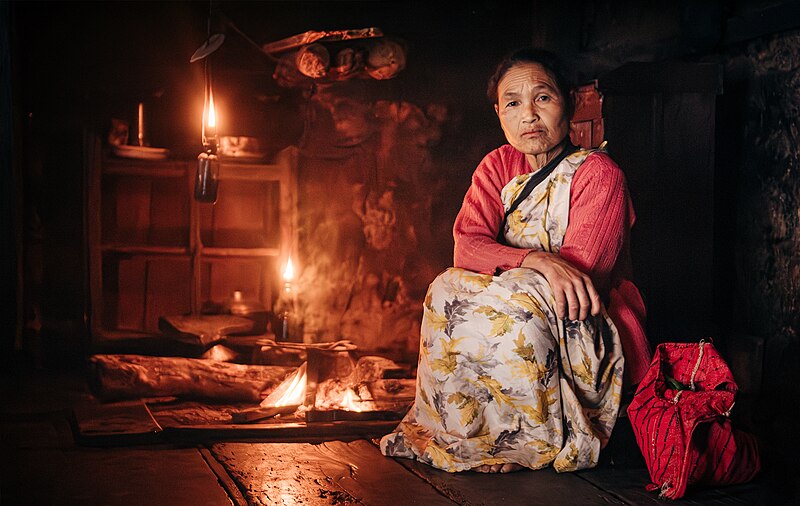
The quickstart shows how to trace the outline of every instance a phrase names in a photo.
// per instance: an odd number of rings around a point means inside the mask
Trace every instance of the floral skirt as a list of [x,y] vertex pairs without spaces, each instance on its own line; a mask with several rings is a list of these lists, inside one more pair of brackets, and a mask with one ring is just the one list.
[[512,269],[497,276],[480,274],[452,267],[439,275],[429,287],[424,306],[415,404],[394,432],[383,437],[380,444],[383,455],[416,459],[452,473],[484,465],[515,463],[535,470],[552,464],[559,473],[593,467],[609,438],[619,410],[622,385],[623,357],[618,332],[605,312],[581,322],[557,319],[552,291],[545,278],[529,268]]

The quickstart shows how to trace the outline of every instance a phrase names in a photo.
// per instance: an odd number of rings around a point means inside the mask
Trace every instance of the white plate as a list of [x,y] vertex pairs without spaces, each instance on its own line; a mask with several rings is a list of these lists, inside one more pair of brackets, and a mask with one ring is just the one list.
[[169,150],[165,148],[157,148],[144,146],[126,145],[121,145],[117,146],[112,146],[113,153],[119,157],[149,160],[163,160],[168,156]]

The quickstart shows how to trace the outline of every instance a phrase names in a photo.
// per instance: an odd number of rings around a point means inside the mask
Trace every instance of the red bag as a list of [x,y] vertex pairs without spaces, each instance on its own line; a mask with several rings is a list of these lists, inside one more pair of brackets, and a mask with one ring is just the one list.
[[748,482],[760,471],[760,458],[756,439],[753,435],[733,428],[728,417],[738,388],[728,366],[710,342],[700,341],[700,343],[662,343],[657,346],[652,361],[627,410],[637,441],[645,459],[652,483],[646,487],[649,491],[660,489],[660,496],[672,499],[682,498],[688,485],[696,484],[713,485],[729,485]]

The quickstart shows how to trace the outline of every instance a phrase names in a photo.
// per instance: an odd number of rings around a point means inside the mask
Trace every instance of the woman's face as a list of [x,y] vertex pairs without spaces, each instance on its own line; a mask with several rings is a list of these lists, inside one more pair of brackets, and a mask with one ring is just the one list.
[[502,128],[509,143],[515,148],[526,155],[530,162],[536,167],[543,165],[542,160],[549,160],[557,153],[560,145],[569,133],[569,120],[566,116],[566,98],[561,95],[554,79],[539,63],[519,63],[510,68],[498,83],[498,102],[495,107]]

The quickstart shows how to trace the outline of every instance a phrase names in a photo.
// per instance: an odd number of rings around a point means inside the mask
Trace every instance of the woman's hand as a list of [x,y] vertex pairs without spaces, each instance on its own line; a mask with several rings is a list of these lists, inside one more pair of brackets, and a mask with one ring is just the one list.
[[548,282],[553,290],[556,304],[556,313],[559,318],[567,317],[571,320],[585,320],[589,314],[598,315],[601,309],[601,299],[590,278],[578,269],[556,254],[538,251],[532,251],[524,259],[521,266],[533,269],[542,274]]

